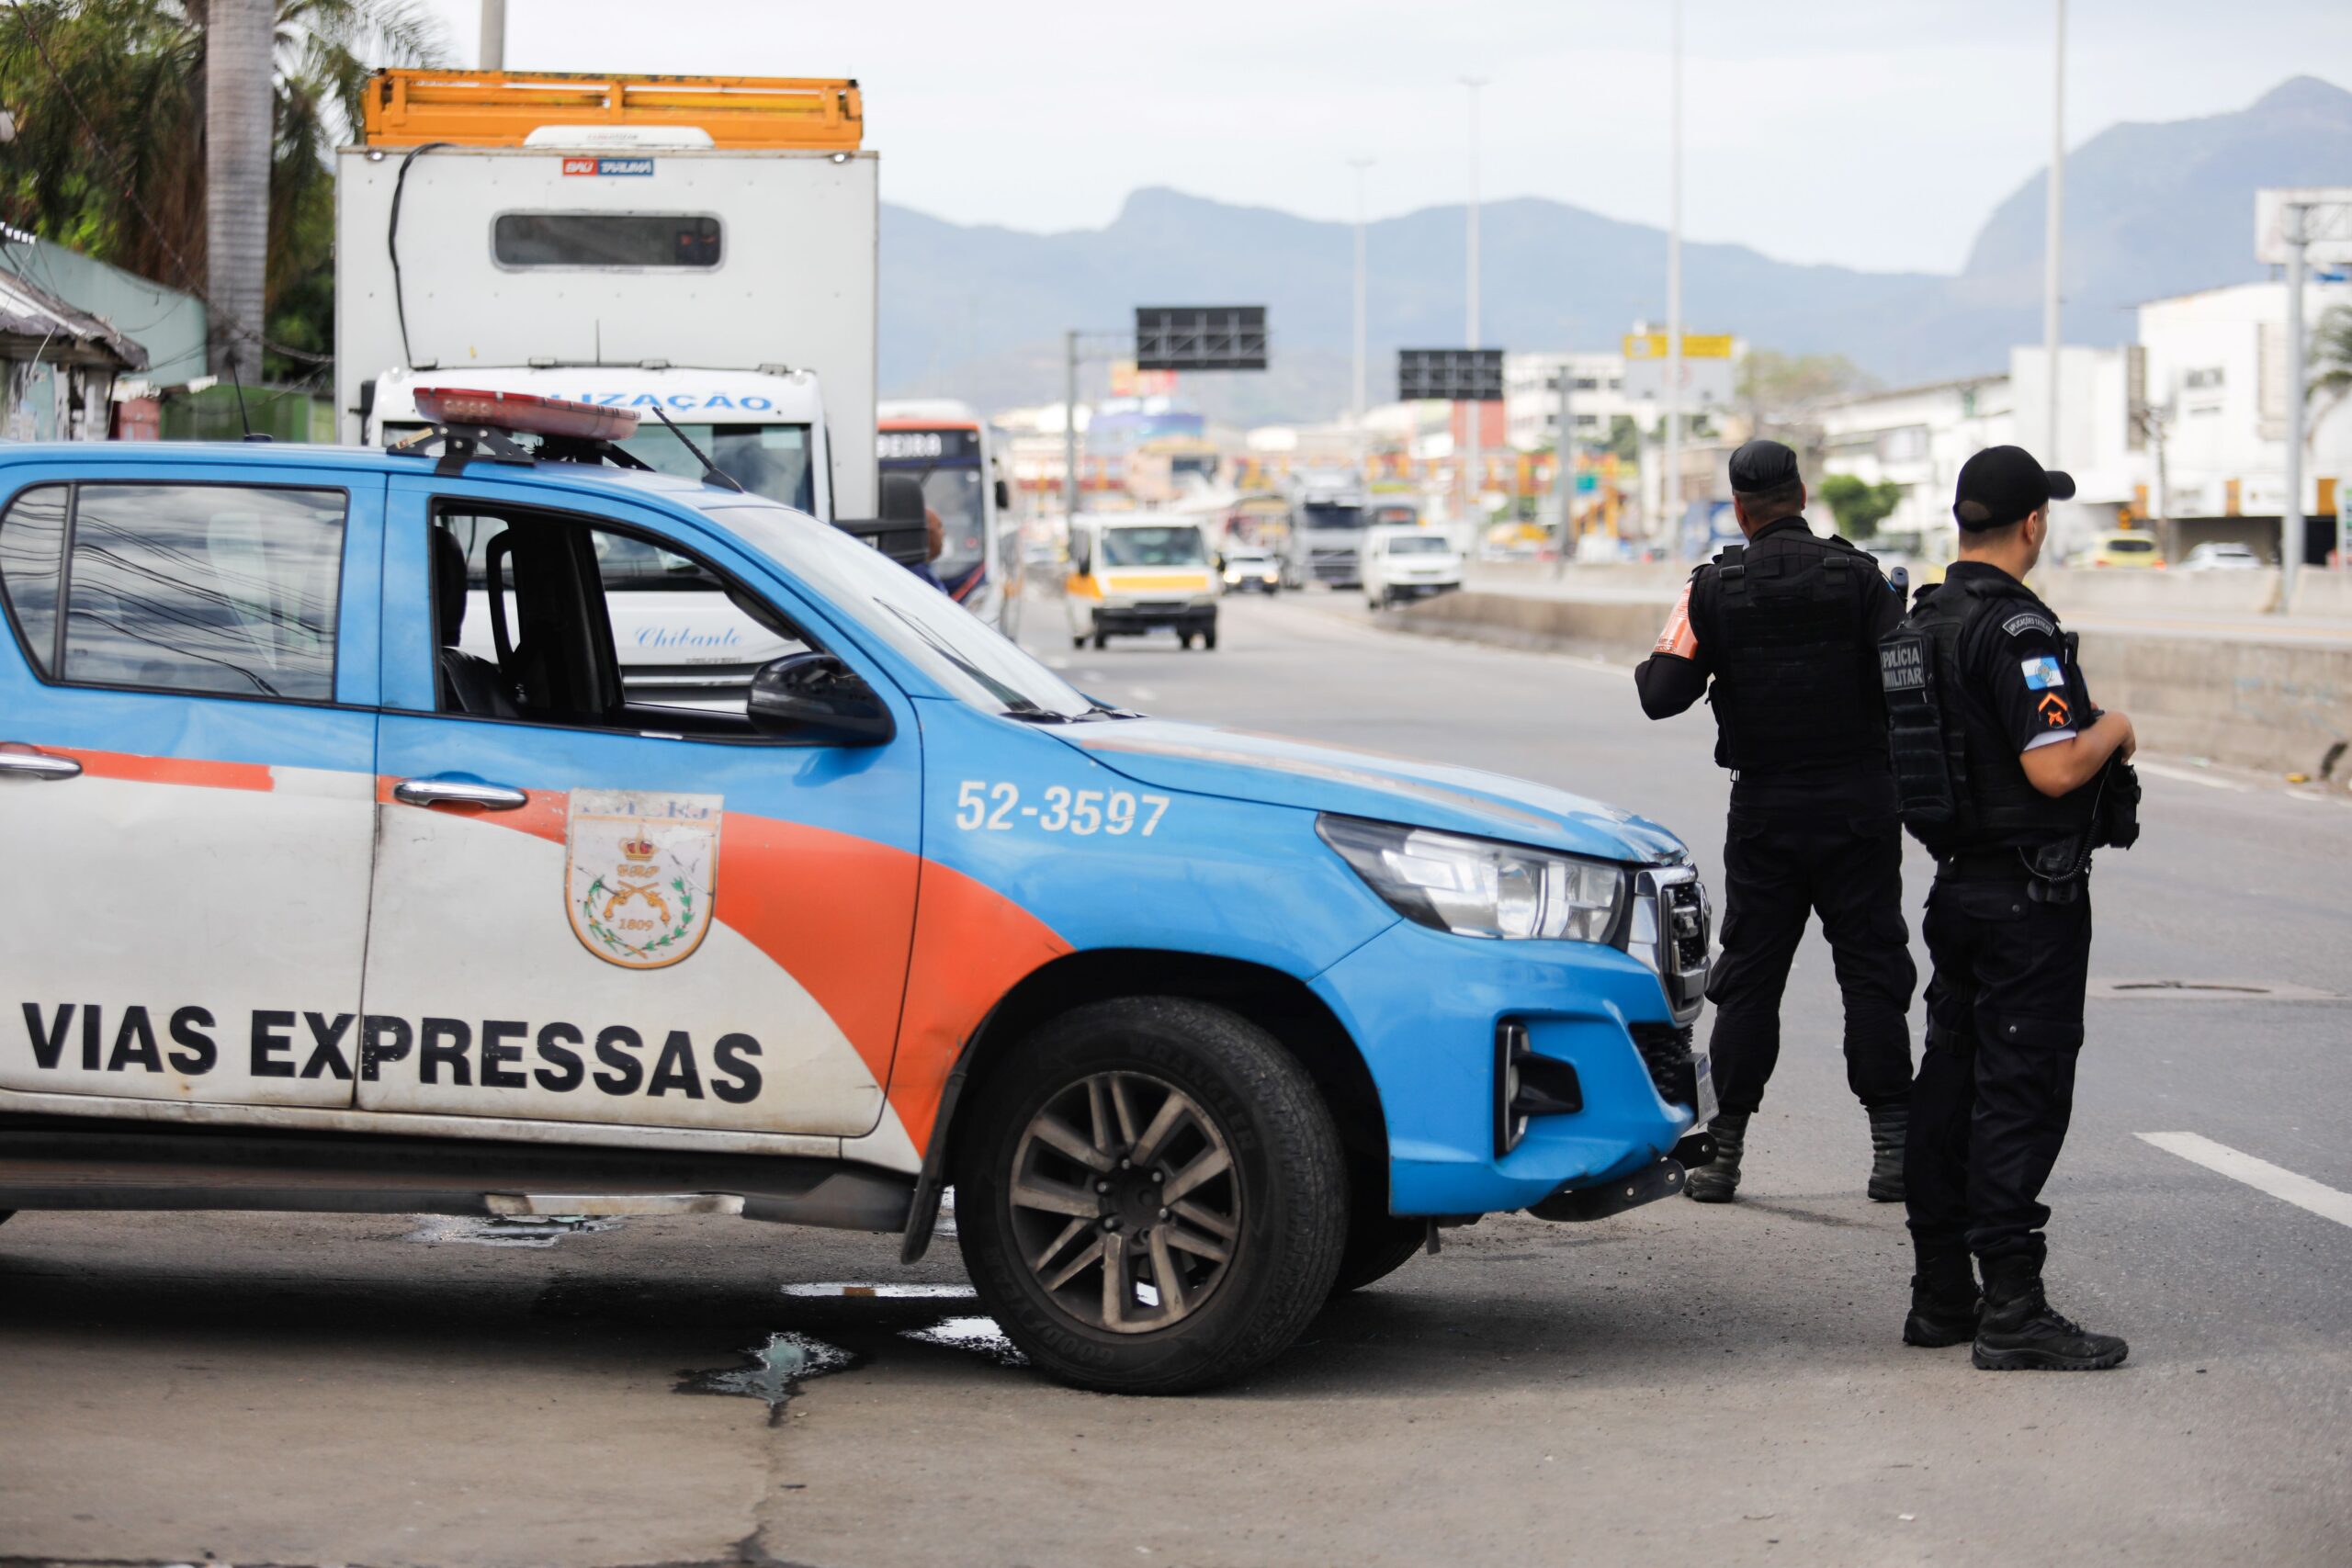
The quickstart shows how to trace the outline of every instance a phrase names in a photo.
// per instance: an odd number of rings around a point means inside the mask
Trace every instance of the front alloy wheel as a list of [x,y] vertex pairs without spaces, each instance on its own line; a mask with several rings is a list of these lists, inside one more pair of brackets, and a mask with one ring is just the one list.
[[1348,1172],[1332,1115],[1302,1064],[1264,1030],[1222,1008],[1189,998],[1135,997],[1085,1004],[1048,1021],[991,1059],[954,1134],[959,1247],[983,1307],[1038,1369],[1065,1382],[1106,1392],[1176,1393],[1227,1381],[1260,1365],[1293,1341],[1329,1292],[1348,1234]]
[[1010,1190],[1012,1228],[1040,1289],[1071,1317],[1092,1327],[1126,1335],[1168,1327],[1206,1303],[1225,1279],[1241,1227],[1242,1197],[1227,1140],[1196,1101],[1171,1085],[1148,1075],[1113,1071],[1092,1075],[1065,1089],[1034,1115],[1014,1153]]

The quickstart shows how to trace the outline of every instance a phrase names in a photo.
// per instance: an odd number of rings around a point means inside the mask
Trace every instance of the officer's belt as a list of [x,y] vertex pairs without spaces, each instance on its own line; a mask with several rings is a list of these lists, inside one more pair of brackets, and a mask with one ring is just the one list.
[[2024,853],[2014,848],[1952,852],[1937,857],[1938,876],[1977,880],[1996,878],[2021,881],[2030,879],[2032,874]]

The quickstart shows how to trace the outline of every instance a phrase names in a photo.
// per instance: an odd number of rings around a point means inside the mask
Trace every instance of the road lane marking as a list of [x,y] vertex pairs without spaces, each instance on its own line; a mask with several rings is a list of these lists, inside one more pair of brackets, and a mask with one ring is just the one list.
[[2139,1133],[2135,1135],[2144,1142],[2340,1224],[2352,1228],[2352,1194],[2342,1192],[2303,1176],[2190,1132]]
[[2253,785],[2236,780],[2217,776],[2194,769],[2173,766],[2135,758],[2133,764],[2139,773],[2158,777],[2197,784],[2208,787],[2238,793],[2250,793]]

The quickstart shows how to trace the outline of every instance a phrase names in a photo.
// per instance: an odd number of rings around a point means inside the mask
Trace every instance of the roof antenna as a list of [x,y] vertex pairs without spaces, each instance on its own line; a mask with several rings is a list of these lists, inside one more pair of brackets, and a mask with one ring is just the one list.
[[243,392],[236,356],[232,352],[226,360],[235,391],[243,433],[242,439],[246,442],[271,442],[272,436],[266,433],[255,433],[252,428]]
[[657,400],[650,405],[656,416],[702,465],[704,482],[716,482],[741,493],[751,493],[734,477],[718,468],[711,460],[669,417]]

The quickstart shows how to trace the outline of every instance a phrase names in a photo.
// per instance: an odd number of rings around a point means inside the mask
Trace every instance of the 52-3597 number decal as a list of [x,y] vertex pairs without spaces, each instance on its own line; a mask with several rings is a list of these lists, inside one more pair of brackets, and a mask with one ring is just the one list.
[[1019,787],[1012,783],[967,780],[959,784],[955,823],[962,830],[1008,830],[1026,822],[1044,831],[1085,836],[1096,834],[1152,836],[1170,803],[1169,795],[1117,790],[1074,790],[1058,784],[1043,790],[1040,803],[1024,804]]

